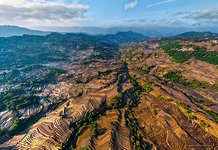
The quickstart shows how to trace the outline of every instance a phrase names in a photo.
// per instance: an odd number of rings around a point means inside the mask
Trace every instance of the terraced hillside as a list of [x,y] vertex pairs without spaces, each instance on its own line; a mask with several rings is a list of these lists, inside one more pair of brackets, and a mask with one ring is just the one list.
[[128,68],[131,80],[138,89],[135,94],[138,96],[139,102],[138,107],[133,107],[129,114],[130,119],[135,120],[139,128],[141,128],[141,135],[151,144],[153,148],[162,149],[218,149],[218,110],[218,94],[217,96],[218,71],[216,66],[208,63],[197,60],[193,58],[184,63],[177,63],[161,49],[156,50],[151,52],[138,49],[137,50],[128,47],[122,50],[125,53],[123,58],[128,64]]
[[[49,111],[31,126],[0,145],[0,149],[41,150],[60,150],[86,149],[105,150],[109,149],[120,150],[143,150],[152,149],[187,150],[191,149],[202,150],[206,149],[210,150],[218,148],[218,70],[217,65],[206,60],[199,60],[194,53],[188,53],[189,57],[184,61],[179,61],[166,49],[168,42],[157,40],[151,40],[150,46],[141,46],[149,41],[126,44],[120,47],[118,51],[111,53],[107,51],[101,52],[93,52],[84,59],[77,62],[72,62],[67,65],[67,73],[61,75],[57,83],[46,87],[38,96],[43,96],[49,91],[49,96],[59,102],[64,96],[65,100],[60,102],[54,109]],[[153,51],[145,49],[148,47],[155,47]],[[33,113],[40,110],[32,109]],[[161,42],[164,42],[158,47]]]
[[121,32],[113,35],[104,35],[94,36],[83,34],[66,34],[52,33],[46,36],[40,36],[28,35],[4,38],[0,38],[0,104],[0,144],[4,143],[14,136],[19,134],[27,129],[37,122],[41,118],[69,99],[102,89],[115,82],[116,78],[116,69],[119,68],[119,61],[117,61],[117,50],[118,44],[120,44],[131,41],[136,41],[147,38],[145,36],[131,32]]

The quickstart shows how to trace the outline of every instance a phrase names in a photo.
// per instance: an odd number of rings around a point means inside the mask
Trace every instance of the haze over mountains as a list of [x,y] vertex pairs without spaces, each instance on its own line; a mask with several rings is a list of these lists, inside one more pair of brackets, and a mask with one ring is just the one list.
[[185,38],[183,39],[188,38],[193,38],[208,37],[214,37],[218,36],[218,34],[217,33],[207,32],[198,32],[190,31],[192,32],[188,32],[180,34],[175,36],[177,38]]
[[7,26],[0,26],[0,37],[4,37],[17,36],[21,36],[25,34],[32,35],[46,35],[50,33],[51,32],[46,32],[35,30],[31,30],[26,28],[15,26],[9,26],[5,25]]
[[17,26],[13,26],[3,25],[5,26],[0,26],[0,37],[20,36],[25,35],[23,34],[32,35],[47,35],[53,31],[57,31],[61,33],[83,33],[95,35],[104,34],[114,34],[118,32],[125,32],[130,31],[139,33],[149,37],[163,37],[172,36],[184,33],[185,32],[189,32],[194,31],[203,32],[207,31],[208,32],[213,32],[218,33],[218,29],[212,27],[210,28],[203,27],[195,28],[175,27],[123,27],[121,26],[105,28],[101,27],[68,27],[52,28],[52,31],[46,31],[34,30],[22,27]]

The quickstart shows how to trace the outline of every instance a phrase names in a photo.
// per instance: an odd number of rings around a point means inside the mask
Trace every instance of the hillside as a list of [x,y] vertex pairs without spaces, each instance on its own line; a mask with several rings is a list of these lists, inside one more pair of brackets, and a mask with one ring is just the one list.
[[46,36],[28,36],[5,38],[0,39],[2,43],[1,52],[6,56],[12,55],[14,57],[2,57],[4,63],[16,56],[18,62],[6,65],[0,74],[1,87],[0,96],[1,103],[0,112],[0,149],[15,149],[22,150],[33,149],[72,150],[91,149],[102,150],[106,149],[123,150],[143,150],[170,149],[174,150],[183,149],[216,149],[218,141],[218,83],[217,52],[216,48],[218,44],[217,37],[192,39],[162,39],[156,38],[148,39],[142,35],[131,32],[121,32],[114,35],[106,35],[92,36],[84,34],[65,34],[53,33]]
[[8,69],[16,65],[25,65],[30,64],[52,62],[66,60],[70,58],[69,54],[74,50],[82,50],[93,49],[99,51],[104,50],[108,50],[112,51],[117,48],[119,44],[134,41],[138,41],[143,40],[148,38],[143,35],[131,32],[120,32],[113,35],[105,35],[93,36],[85,34],[78,34],[70,33],[66,34],[54,33],[44,36],[29,35],[9,37],[10,38],[0,38],[0,49],[1,47],[0,56],[0,69]]
[[117,44],[119,44],[135,41],[139,41],[143,40],[148,39],[148,37],[138,33],[129,31],[127,32],[118,32],[115,34],[109,34],[96,36],[101,40],[102,40],[106,42]]
[[[107,65],[109,67],[115,63],[113,67],[116,67],[117,55],[117,51],[119,44],[130,42],[139,41],[146,38],[142,35],[130,32],[126,33],[122,32],[114,35],[92,36],[84,34],[75,34],[71,33],[67,34],[52,33],[48,35],[44,36],[29,35],[8,37],[9,38],[0,38],[0,103],[0,119],[2,120],[0,123],[0,142],[1,142],[23,130],[26,126],[20,129],[20,124],[24,123],[28,126],[30,126],[49,111],[56,107],[59,103],[64,101],[73,95],[79,96],[83,90],[75,88],[75,92],[71,85],[76,86],[74,83],[65,83],[64,80],[73,80],[71,76],[75,77],[78,72],[75,82],[78,82],[78,86],[84,82],[88,82],[99,75],[97,71],[90,72],[89,65],[94,62],[100,65],[95,67],[99,69],[102,67],[102,73]],[[87,91],[88,86],[83,88]],[[67,93],[70,90],[72,94]],[[31,118],[35,116],[35,120]],[[100,87],[96,87],[97,89],[101,87],[98,83]]]
[[209,37],[214,37],[218,36],[218,34],[217,33],[207,32],[196,32],[192,31],[190,32],[186,32],[175,36],[173,37],[180,38],[185,38],[183,39],[188,38],[199,38],[206,37],[204,38]]

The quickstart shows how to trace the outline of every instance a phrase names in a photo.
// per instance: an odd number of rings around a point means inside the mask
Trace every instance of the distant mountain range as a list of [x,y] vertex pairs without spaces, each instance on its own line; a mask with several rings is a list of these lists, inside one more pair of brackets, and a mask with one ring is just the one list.
[[165,27],[161,26],[143,27],[130,27],[119,26],[115,27],[104,28],[100,27],[73,27],[65,28],[67,27],[61,28],[53,28],[52,30],[60,31],[65,32],[84,33],[97,35],[95,34],[114,34],[118,32],[125,32],[130,31],[139,33],[149,37],[166,37],[173,36],[187,32],[195,31],[200,32],[208,31],[210,32],[214,32],[218,33],[218,28],[212,27],[208,28],[204,27],[195,27],[191,28],[181,27]]
[[104,42],[116,44],[120,44],[128,42],[131,42],[144,40],[150,37],[145,36],[142,34],[137,33],[135,32],[129,31],[127,32],[119,32],[115,34],[111,34],[101,35],[96,36],[97,38],[98,39]]
[[[189,33],[183,35],[180,35],[185,37],[189,35],[189,34],[193,34],[197,36],[197,33],[200,32],[204,32],[205,34],[212,32],[217,32],[218,34],[218,29],[216,28],[193,28],[173,27],[161,27],[157,26],[159,27],[112,27],[108,28],[96,27],[68,27],[51,28],[52,31],[58,31],[61,33],[84,33],[92,35],[98,35],[115,34],[119,32],[126,32],[130,31],[142,34],[148,37],[166,37],[178,35],[187,32]],[[0,37],[20,36],[27,34],[28,35],[47,35],[51,33],[51,31],[45,31],[33,30],[21,27],[15,26],[0,26]],[[193,31],[199,31],[198,32],[192,32]],[[209,32],[205,32],[203,31],[211,31]],[[199,36],[201,36],[201,34],[198,35]]]
[[191,31],[193,32],[186,32],[175,36],[173,37],[180,38],[194,38],[209,37],[213,37],[218,36],[218,34],[217,33],[207,32],[197,32]]
[[38,47],[42,46],[42,47],[46,46],[53,47],[51,46],[57,47],[56,45],[60,44],[59,45],[59,47],[67,47],[72,49],[76,49],[76,47],[84,47],[84,49],[88,48],[91,45],[95,46],[97,43],[97,45],[101,44],[105,45],[107,44],[116,46],[122,43],[140,41],[149,38],[141,34],[129,31],[127,32],[119,32],[115,34],[97,35],[91,35],[80,33],[69,33],[65,34],[57,33],[53,32],[45,36],[33,35],[14,36],[5,38],[6,37],[0,37],[0,46],[3,47],[26,47],[24,46],[31,47]]
[[[45,36],[33,35],[28,35],[8,37],[0,37],[0,70],[4,70],[19,65],[21,66],[29,64],[37,64],[67,60],[72,54],[71,52],[75,50],[79,51],[92,49],[99,52],[104,52],[109,53],[110,56],[113,57],[113,52],[116,52],[119,45],[128,42],[134,42],[144,40],[148,38],[143,35],[128,31],[130,32],[119,32],[115,34],[99,35],[94,36],[81,33],[69,33],[65,34],[55,33],[51,33]],[[108,55],[102,55],[101,58],[107,59],[106,56],[109,57]]]
[[15,26],[0,26],[0,37],[4,37],[17,36],[21,36],[25,34],[30,35],[46,35],[50,33],[50,32],[39,31],[37,30],[31,30],[26,28]]

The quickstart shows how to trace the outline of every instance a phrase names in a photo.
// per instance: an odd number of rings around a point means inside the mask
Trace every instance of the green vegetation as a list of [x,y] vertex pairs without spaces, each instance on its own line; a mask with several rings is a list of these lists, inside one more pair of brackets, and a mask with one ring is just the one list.
[[154,65],[150,65],[152,66],[149,66],[145,69],[141,69],[143,73],[144,72],[145,74],[149,74],[151,70],[152,69],[156,66]]
[[212,85],[205,82],[201,82],[196,80],[189,80],[182,78],[182,75],[181,77],[180,72],[176,71],[171,71],[167,73],[164,75],[164,79],[165,77],[169,83],[177,83],[182,84],[192,89],[196,89],[200,88],[207,89],[216,93],[217,93],[218,89],[218,85],[217,83],[213,84]]
[[98,75],[100,76],[104,75],[108,75],[112,73],[114,71],[112,70],[108,70],[104,72],[102,72],[98,71]]
[[218,114],[212,111],[204,109],[206,108],[201,106],[203,105],[202,104],[200,100],[196,99],[192,99],[192,100],[196,105],[204,110],[205,110],[206,113],[212,117],[215,121],[216,122],[218,123]]
[[141,100],[140,99],[140,93],[144,91],[144,89],[139,85],[135,76],[130,76],[130,81],[133,87],[132,90],[137,101]]
[[190,120],[197,120],[197,117],[192,115],[187,118]]
[[197,59],[213,64],[218,65],[218,52],[213,51],[212,53],[212,51],[208,51],[204,48],[199,47],[195,46],[192,47],[195,49],[194,57]]
[[135,58],[135,54],[133,54],[134,48],[132,48],[128,51],[127,56],[127,61],[131,62],[129,61],[131,61],[134,56]]
[[218,90],[218,85],[217,83],[213,84],[212,85],[205,82],[201,82],[196,80],[187,80],[183,78],[182,77],[180,74],[180,72],[175,71],[171,71],[167,73],[164,75],[164,79],[165,78],[171,83],[179,83],[184,85],[192,89],[196,89],[201,88],[207,89],[216,93]]
[[158,100],[164,101],[166,99],[160,94],[159,94],[156,96]]
[[93,122],[92,125],[91,125],[93,130],[92,131],[92,136],[96,137],[96,138],[100,135],[102,135],[105,131],[107,129],[103,128],[95,122]]
[[134,37],[135,33],[127,35],[126,33],[122,33],[114,35],[97,36],[93,36],[82,34],[66,34],[52,33],[46,36],[40,36],[28,35],[5,38],[1,38],[0,43],[0,70],[10,69],[11,68],[21,66],[28,64],[32,65],[35,64],[43,64],[55,62],[66,61],[70,61],[69,57],[73,49],[78,51],[83,50],[93,49],[96,51],[102,51],[108,52],[109,49],[109,55],[100,54],[93,57],[99,57],[102,59],[112,57],[114,56],[113,52],[117,49],[118,45],[124,42],[133,40],[134,41],[138,39],[143,39],[143,37]]
[[79,149],[81,150],[94,150],[91,145],[88,146],[84,148]]
[[0,136],[3,136],[4,134],[4,132],[1,128],[0,130]]
[[181,63],[186,61],[192,57],[193,57],[200,60],[205,61],[212,64],[218,65],[218,53],[216,52],[207,51],[205,48],[192,45],[190,45],[194,50],[194,52],[186,51],[177,51],[182,48],[182,44],[181,46],[177,41],[169,41],[164,43],[163,43],[161,47],[177,62],[179,62]]
[[145,92],[149,93],[149,92],[153,91],[153,88],[151,87],[152,83],[148,81],[144,83],[143,82],[142,88],[143,88]]
[[55,82],[57,77],[61,74],[66,72],[63,70],[58,68],[46,67],[45,67],[41,65],[35,65],[29,66],[31,65],[26,65],[26,66],[19,68],[14,68],[10,70],[9,69],[7,73],[0,74],[0,83],[3,84],[17,84],[20,86],[28,86],[35,87],[47,84],[48,83]]
[[166,113],[172,115],[170,109],[162,107],[162,110]]
[[111,100],[110,106],[107,107],[110,109],[116,109],[123,108],[125,105],[125,103],[122,99],[122,94],[118,93],[120,94],[118,94],[113,98]]
[[164,78],[166,78],[171,82],[179,83],[183,84],[184,82],[184,81],[180,75],[179,76],[179,72],[173,71],[171,71],[164,75]]
[[[141,130],[139,126],[137,124],[137,120],[132,117],[131,112],[132,108],[137,107],[140,99],[141,99],[140,94],[144,91],[143,87],[142,87],[139,85],[135,76],[130,76],[130,81],[133,87],[132,90],[133,93],[136,101],[130,100],[128,100],[126,105],[128,109],[125,114],[126,124],[126,125],[129,129],[131,133],[131,139],[133,142],[133,149],[138,150],[145,150],[147,147],[146,143],[143,139],[143,135],[139,133],[142,131]],[[150,88],[147,87],[147,85],[145,86],[148,91],[150,91]]]
[[209,114],[218,124],[218,114],[212,111],[208,111],[207,109],[206,113]]
[[180,62],[181,63],[186,61],[191,58],[191,54],[187,52],[183,52],[177,51],[183,47],[180,44],[179,45],[177,41],[169,41],[165,43],[161,46],[176,62]]
[[196,80],[193,80],[188,83],[189,87],[195,89],[200,88],[204,88],[207,83],[203,83]]
[[82,133],[83,133],[86,128],[91,127],[93,128],[93,132],[92,134],[97,137],[100,134],[104,132],[104,129],[103,129],[94,122],[95,120],[96,119],[100,117],[102,112],[92,112],[88,114],[87,113],[86,117],[85,117],[79,121],[71,125],[71,129],[72,133],[71,136],[66,145],[63,145],[62,148],[63,150],[68,149],[66,150],[71,149],[73,149],[71,150],[75,149],[76,143],[78,139],[78,138],[81,134]]
[[186,114],[188,114],[192,112],[185,104],[178,102],[176,102],[177,106],[178,106],[184,109]]
[[10,90],[5,92],[4,92],[0,94],[1,96],[1,101],[3,101],[3,104],[1,105],[2,109],[4,107],[6,107],[12,110],[17,110],[23,108],[24,108],[33,104],[39,104],[39,97],[36,96],[32,94],[28,94],[22,97],[18,95],[22,93],[22,91],[18,90]]
[[157,114],[157,110],[154,108],[152,108],[151,111],[153,116],[156,116]]
[[25,120],[22,120],[17,117],[16,117],[13,123],[10,131],[1,130],[0,132],[0,136],[3,136],[7,138],[11,137],[25,130],[35,123],[41,118],[37,117],[31,117]]
[[146,142],[143,140],[143,136],[144,135],[140,134],[140,129],[138,125],[137,124],[136,120],[132,118],[131,114],[128,110],[125,115],[126,121],[126,125],[129,129],[131,133],[131,139],[132,139],[134,143],[133,144],[133,149],[138,150],[146,150],[147,144],[146,146]]
[[17,117],[14,121],[11,127],[12,128],[11,132],[12,132],[16,130],[17,130],[17,129],[21,124],[21,120]]
[[[39,89],[49,83],[55,83],[59,75],[66,72],[64,70],[57,68],[43,67],[45,66],[39,65],[27,65],[27,66],[19,68],[13,69],[6,73],[0,74],[0,83],[3,84],[12,86],[5,90],[6,91],[0,93],[0,100],[1,104],[0,106],[0,110],[6,109],[15,110],[21,109],[32,105],[34,104],[38,105],[40,97],[34,95],[37,91],[33,90],[35,89]],[[41,71],[46,71],[41,74],[37,74],[43,72]],[[15,87],[13,87],[14,84]]]
[[171,98],[167,98],[166,101],[171,102],[173,102],[175,100]]
[[199,124],[199,126],[203,129],[205,129],[209,127],[209,125],[207,123],[202,120],[198,120]]

